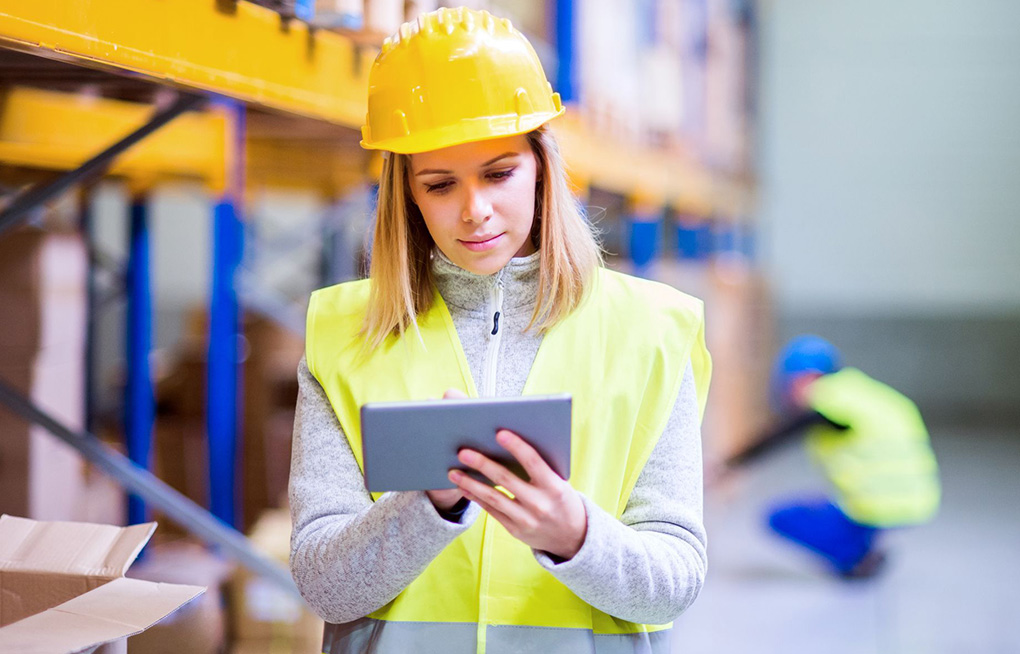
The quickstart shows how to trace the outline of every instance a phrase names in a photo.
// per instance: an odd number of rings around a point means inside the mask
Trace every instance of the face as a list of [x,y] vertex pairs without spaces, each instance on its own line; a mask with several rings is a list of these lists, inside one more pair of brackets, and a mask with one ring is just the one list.
[[789,393],[787,401],[793,406],[800,409],[805,409],[810,407],[810,390],[811,386],[822,374],[816,371],[807,371],[797,375],[790,381]]
[[413,199],[421,212],[428,230],[439,249],[456,265],[475,274],[488,275],[497,272],[516,256],[527,256],[535,251],[530,236],[534,217],[538,161],[524,134],[454,146],[411,156],[410,185]]

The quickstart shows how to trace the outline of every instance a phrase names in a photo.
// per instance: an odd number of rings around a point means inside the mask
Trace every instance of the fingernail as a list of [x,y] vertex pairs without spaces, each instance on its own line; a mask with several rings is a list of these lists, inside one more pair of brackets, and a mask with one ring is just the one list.
[[496,437],[497,443],[504,444],[510,440],[510,432],[503,430],[497,432]]
[[468,464],[472,463],[476,460],[476,456],[474,452],[464,449],[466,450],[461,450],[458,454],[458,458],[463,462]]
[[454,470],[449,470],[448,477],[451,481],[456,482],[461,478],[462,474],[460,471]]

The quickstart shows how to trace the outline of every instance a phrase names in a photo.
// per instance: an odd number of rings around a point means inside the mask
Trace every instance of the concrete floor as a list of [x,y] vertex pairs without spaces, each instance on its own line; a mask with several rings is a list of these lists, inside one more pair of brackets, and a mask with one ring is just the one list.
[[675,624],[674,652],[680,653],[969,654],[1015,654],[1020,648],[1020,431],[948,428],[931,430],[943,480],[943,506],[937,518],[929,525],[885,534],[883,543],[890,556],[884,574],[873,580],[847,582],[830,577],[811,555],[769,533],[764,526],[765,511],[772,502],[792,495],[821,493],[826,486],[799,446],[788,447],[726,486],[711,488],[706,495],[706,520],[709,536],[709,575],[700,598]]

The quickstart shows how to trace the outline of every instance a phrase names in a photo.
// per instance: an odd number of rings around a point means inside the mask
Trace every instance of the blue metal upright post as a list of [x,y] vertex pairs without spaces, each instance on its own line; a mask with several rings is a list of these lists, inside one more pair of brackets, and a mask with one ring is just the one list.
[[679,258],[685,260],[706,261],[714,250],[712,225],[708,218],[694,215],[681,215],[676,218],[676,244]]
[[555,90],[560,94],[561,100],[565,103],[576,101],[578,95],[575,68],[575,11],[574,0],[556,0],[554,7],[555,13],[555,42],[558,61],[558,69],[555,76],[556,84]]
[[[155,414],[154,390],[150,366],[150,354],[152,343],[152,305],[150,279],[150,254],[148,209],[145,196],[136,196],[131,200],[130,219],[129,254],[127,269],[127,323],[126,328],[127,350],[127,381],[125,391],[125,427],[127,452],[130,459],[146,469],[150,468],[152,437]],[[128,502],[128,524],[147,522],[147,511],[144,503],[137,495],[130,495]]]
[[649,266],[658,254],[664,212],[662,207],[641,202],[632,202],[628,218],[629,237],[628,252],[634,268],[633,273],[638,276],[646,276],[649,271]]
[[240,204],[243,198],[244,178],[244,104],[223,100],[220,105],[228,112],[231,126],[226,190],[215,206],[213,221],[213,256],[207,367],[207,424],[209,449],[210,511],[227,525],[239,527],[236,464],[240,416],[238,343],[240,328],[240,317],[235,281],[243,250],[243,229]]

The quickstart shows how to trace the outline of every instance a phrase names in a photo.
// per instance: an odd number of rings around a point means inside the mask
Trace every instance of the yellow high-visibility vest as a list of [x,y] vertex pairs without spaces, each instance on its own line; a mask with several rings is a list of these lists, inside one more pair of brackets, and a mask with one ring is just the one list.
[[[671,413],[688,360],[693,368],[700,411],[704,410],[712,364],[704,342],[703,303],[665,285],[601,269],[585,302],[545,334],[522,393],[528,395],[569,392],[573,398],[570,484],[616,518],[622,515],[632,490]],[[478,652],[498,653],[507,628],[517,628],[513,636],[563,645],[605,637],[645,638],[671,625],[645,625],[619,620],[588,605],[537,563],[529,547],[514,538],[494,519],[484,513],[471,528],[457,538],[395,599],[368,617],[388,625],[402,625],[411,640],[428,624],[471,625]],[[437,399],[449,388],[458,389],[473,398],[478,395],[449,311],[438,292],[431,309],[417,320],[419,335],[411,328],[401,337],[392,335],[368,357],[361,354],[360,331],[366,310],[369,280],[332,286],[313,293],[308,313],[306,355],[309,368],[325,391],[363,470],[359,409],[366,402]]]
[[896,390],[869,377],[858,369],[847,368],[820,378],[809,387],[809,403],[814,410],[836,423],[848,426],[845,432],[823,426],[812,428],[806,441],[809,449],[836,489],[836,502],[848,516],[859,523],[879,527],[892,527],[916,524],[929,520],[937,510],[940,500],[940,487],[937,463],[930,445],[929,434],[915,404]]

